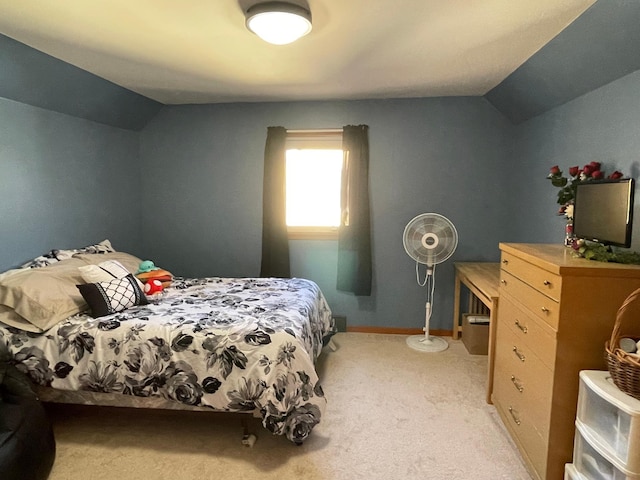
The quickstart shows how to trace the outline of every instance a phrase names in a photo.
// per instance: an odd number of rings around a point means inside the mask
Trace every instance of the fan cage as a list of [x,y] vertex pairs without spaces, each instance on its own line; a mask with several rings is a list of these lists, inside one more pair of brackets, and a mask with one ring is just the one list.
[[451,221],[442,215],[434,213],[426,213],[415,216],[406,226],[403,235],[403,243],[406,253],[417,262],[426,265],[434,265],[445,261],[452,256],[457,246],[458,240],[457,230]]

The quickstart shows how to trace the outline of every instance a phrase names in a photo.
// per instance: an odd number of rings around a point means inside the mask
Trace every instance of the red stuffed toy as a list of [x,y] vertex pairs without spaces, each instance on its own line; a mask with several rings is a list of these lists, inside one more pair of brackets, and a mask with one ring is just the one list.
[[148,282],[144,284],[144,293],[149,296],[160,293],[163,291],[164,287],[161,281],[156,279],[153,279],[148,281]]

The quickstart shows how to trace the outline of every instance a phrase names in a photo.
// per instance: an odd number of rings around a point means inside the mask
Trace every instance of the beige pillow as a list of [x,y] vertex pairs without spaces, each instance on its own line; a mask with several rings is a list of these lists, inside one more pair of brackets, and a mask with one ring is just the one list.
[[36,333],[40,333],[43,331],[19,315],[11,308],[4,305],[0,305],[0,322],[6,325],[20,329],[26,331]]
[[[95,265],[110,260],[117,261],[131,273],[136,272],[141,262],[139,258],[124,252],[112,252],[101,254],[78,253],[72,258],[41,268],[11,270],[0,274],[0,304],[4,313],[0,312],[0,321],[24,330],[35,332],[42,332],[71,316],[86,311],[89,307],[75,285],[85,283],[79,268],[88,265]],[[31,327],[25,328],[25,322],[30,323]]]
[[97,265],[103,262],[111,260],[117,261],[121,264],[131,273],[136,273],[142,260],[135,256],[124,252],[110,252],[112,253],[96,254],[78,254],[74,255],[74,259],[82,260],[84,265]]
[[81,259],[70,259],[41,268],[9,271],[0,276],[0,304],[11,308],[20,316],[42,331],[47,329],[70,316],[87,310],[88,306],[75,286],[83,281],[78,268],[87,263]]

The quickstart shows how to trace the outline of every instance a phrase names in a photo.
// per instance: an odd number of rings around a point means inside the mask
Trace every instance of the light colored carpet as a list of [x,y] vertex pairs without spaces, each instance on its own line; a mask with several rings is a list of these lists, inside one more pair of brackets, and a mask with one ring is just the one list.
[[[324,417],[304,445],[297,447],[281,437],[274,437],[249,416],[197,412],[148,410],[62,405],[49,405],[57,442],[57,457],[49,480],[208,479],[231,478],[235,479],[323,480],[362,479],[419,479],[530,480],[522,461],[493,407],[484,403],[487,357],[469,355],[461,342],[448,339],[451,348],[441,353],[416,352],[406,346],[404,336],[354,333],[341,333],[334,336],[338,351],[326,350],[317,364],[329,404]],[[241,445],[243,420],[248,420],[250,428],[259,437],[253,448]]]

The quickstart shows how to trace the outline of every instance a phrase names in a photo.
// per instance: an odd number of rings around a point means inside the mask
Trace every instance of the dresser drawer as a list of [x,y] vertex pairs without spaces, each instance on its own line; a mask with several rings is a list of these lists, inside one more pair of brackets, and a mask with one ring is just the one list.
[[503,295],[500,300],[499,317],[498,322],[501,326],[506,325],[515,336],[517,342],[524,344],[530,349],[535,351],[537,357],[553,372],[556,353],[556,332],[546,323],[535,318],[521,309],[517,303],[505,295]]
[[510,402],[518,405],[518,411],[526,415],[539,433],[546,439],[549,432],[553,378],[551,370],[546,367],[529,347],[519,342],[510,329],[500,326],[497,333],[497,344],[494,373],[494,388],[501,387],[503,397],[507,393]]
[[525,411],[523,411],[517,399],[513,399],[505,386],[498,384],[494,390],[494,395],[495,405],[508,430],[510,431],[521,448],[522,454],[526,456],[537,473],[537,478],[544,479],[547,463],[547,459],[548,445],[546,439],[539,433],[530,420]]
[[500,285],[500,296],[505,292],[512,297],[519,301],[525,309],[544,321],[557,332],[559,315],[559,305],[558,303],[512,275],[505,270],[501,270]]
[[502,252],[501,268],[531,286],[538,291],[559,302],[562,283],[562,277],[553,274],[545,270],[535,266],[523,260],[508,253]]
[[[571,453],[573,449],[576,413],[578,402],[579,372],[602,364],[604,342],[611,334],[611,325],[624,298],[631,291],[640,287],[640,268],[634,266],[592,261],[574,256],[572,250],[560,244],[528,244],[500,243],[501,254],[499,298],[494,343],[494,361],[492,398],[505,424],[530,466],[537,471],[537,480],[559,480],[563,478],[565,464],[571,461]],[[517,362],[529,364],[531,355],[538,359],[540,365],[550,371],[551,383],[545,383],[537,400],[528,398],[515,388],[511,376],[524,387],[524,393],[528,393],[531,380],[536,390],[536,373],[531,378],[530,369],[518,370]],[[546,432],[542,413],[534,406],[546,403],[548,414]],[[526,361],[513,360],[513,345]],[[534,430],[543,440],[539,440],[529,430]],[[520,426],[516,425],[513,415],[520,420]],[[555,363],[548,365],[555,355]]]

